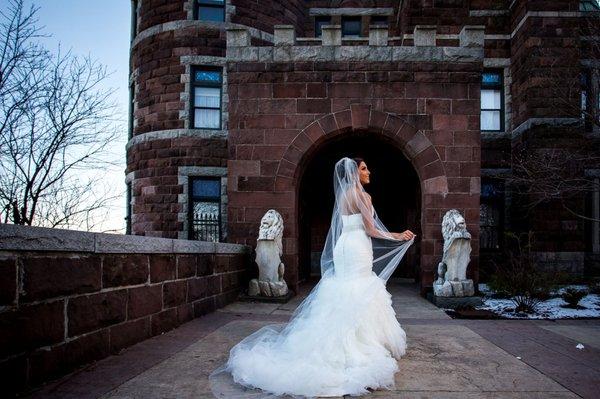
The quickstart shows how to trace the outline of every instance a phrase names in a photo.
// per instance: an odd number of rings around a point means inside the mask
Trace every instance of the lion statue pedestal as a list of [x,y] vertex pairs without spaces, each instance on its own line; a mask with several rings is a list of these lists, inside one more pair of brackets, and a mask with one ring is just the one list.
[[287,302],[292,295],[284,279],[284,265],[281,260],[283,253],[282,239],[284,226],[282,216],[275,210],[271,209],[262,217],[259,232],[259,236],[257,240],[256,253],[256,260],[259,270],[259,277],[251,280],[249,284],[248,293],[243,299],[248,300],[261,300],[283,302]]
[[440,307],[451,308],[467,305],[477,305],[482,303],[480,297],[474,296],[474,284],[472,279],[467,279],[466,276],[467,267],[470,261],[471,246],[470,244],[471,236],[466,227],[466,223],[464,217],[455,209],[451,209],[444,215],[442,223],[442,234],[444,238],[443,256],[441,261],[438,266],[437,274],[437,278],[433,285],[433,300],[436,305]]

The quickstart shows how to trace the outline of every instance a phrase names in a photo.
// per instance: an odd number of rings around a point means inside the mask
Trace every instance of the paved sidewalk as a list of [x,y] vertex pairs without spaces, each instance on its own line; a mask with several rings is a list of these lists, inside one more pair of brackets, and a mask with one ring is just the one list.
[[[415,284],[390,282],[387,289],[393,294],[393,305],[401,324],[407,333],[407,353],[400,361],[400,372],[396,373],[396,391],[375,391],[369,396],[383,398],[597,398],[597,388],[600,384],[600,320],[538,321],[506,320],[461,320],[453,319],[418,295]],[[50,384],[29,397],[36,398],[213,398],[206,376],[226,359],[229,349],[241,339],[267,323],[287,321],[291,313],[312,287],[306,284],[299,295],[287,304],[262,304],[237,302],[206,316],[194,320],[170,332],[135,345],[119,355],[105,359],[77,373]],[[229,380],[220,385],[225,397],[252,398],[252,391],[246,391]],[[576,349],[577,343],[582,343],[586,348]]]

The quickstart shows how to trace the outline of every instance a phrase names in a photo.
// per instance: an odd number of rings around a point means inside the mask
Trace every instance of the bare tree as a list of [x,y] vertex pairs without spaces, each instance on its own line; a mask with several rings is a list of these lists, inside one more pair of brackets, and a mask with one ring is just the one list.
[[589,2],[589,9],[594,11],[588,11],[581,14],[577,26],[573,28],[572,37],[563,39],[563,51],[570,51],[569,56],[548,56],[545,48],[538,46],[531,48],[531,60],[538,59],[548,64],[542,67],[530,66],[527,70],[528,74],[540,82],[548,92],[548,99],[553,109],[557,110],[563,116],[569,116],[580,120],[584,128],[592,131],[600,128],[600,104],[598,104],[598,91],[594,92],[593,81],[600,80],[599,70],[600,66],[600,1],[594,0]]
[[567,211],[578,218],[593,221],[600,221],[599,219],[587,215],[575,206],[582,197],[599,189],[598,180],[585,174],[583,169],[587,166],[592,169],[600,168],[600,155],[597,151],[590,151],[590,148],[569,148],[553,147],[542,149],[523,149],[514,154],[512,158],[512,174],[502,178],[514,193],[524,195],[525,200],[522,205],[531,210],[543,203],[557,202]]
[[11,0],[8,9],[1,13],[0,36],[1,73],[0,78],[0,194],[2,221],[18,224],[57,227],[93,227],[92,214],[103,209],[110,201],[122,194],[108,194],[114,187],[102,192],[98,175],[116,163],[110,160],[110,144],[116,142],[118,134],[115,103],[111,99],[114,89],[102,90],[101,85],[108,75],[105,67],[87,57],[76,57],[69,52],[52,54],[44,49],[37,41],[39,34],[36,17],[37,8],[24,9],[23,0]]
[[3,132],[10,122],[19,119],[23,112],[23,107],[38,94],[37,87],[42,83],[36,80],[39,75],[32,76],[28,72],[34,70],[42,70],[47,66],[48,54],[46,50],[34,41],[42,36],[39,29],[36,25],[38,21],[35,17],[37,9],[32,6],[28,11],[24,10],[22,2],[11,1],[8,8],[4,11],[0,10],[1,21],[0,26],[0,95],[1,107],[0,132]]

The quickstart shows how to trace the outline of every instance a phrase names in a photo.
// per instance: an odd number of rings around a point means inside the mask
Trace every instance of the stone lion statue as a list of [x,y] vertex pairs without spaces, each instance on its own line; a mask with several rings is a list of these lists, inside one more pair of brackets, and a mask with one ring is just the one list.
[[284,227],[283,222],[283,218],[276,210],[270,209],[265,214],[261,219],[261,223],[259,229],[259,233],[258,240],[271,240],[275,239],[278,246],[280,250],[280,256],[283,252],[282,239]]
[[444,239],[443,254],[442,259],[438,266],[438,277],[434,284],[434,291],[437,296],[469,296],[474,294],[473,280],[466,278],[466,272],[469,261],[470,263],[471,244],[470,246],[471,234],[467,231],[465,219],[457,209],[451,209],[445,213],[442,222],[442,235]]
[[464,238],[471,239],[471,235],[467,232],[465,219],[458,210],[454,209],[450,209],[444,216],[442,222],[442,235],[444,239],[444,246],[443,250],[445,254],[449,247],[456,238]]
[[281,260],[283,253],[282,239],[284,227],[282,216],[275,209],[270,209],[265,214],[261,220],[257,242],[256,251],[256,260],[259,270],[259,275],[258,279],[252,279],[249,284],[248,294],[252,296],[258,295],[269,296],[282,296],[288,294],[288,288],[284,278],[284,265]]

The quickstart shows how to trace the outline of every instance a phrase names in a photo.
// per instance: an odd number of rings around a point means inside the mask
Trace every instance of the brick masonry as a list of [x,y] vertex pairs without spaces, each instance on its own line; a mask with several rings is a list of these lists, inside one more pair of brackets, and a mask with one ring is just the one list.
[[80,232],[0,224],[0,370],[7,371],[2,376],[11,375],[2,385],[3,392],[21,391],[70,372],[81,366],[119,352],[129,346],[220,308],[236,299],[249,267],[249,248],[241,245],[205,243],[165,239]]
[[[394,1],[290,1],[284,7],[276,1],[227,0],[225,23],[193,20],[192,1],[141,0],[131,54],[131,81],[136,83],[133,136],[127,148],[127,175],[133,186],[133,234],[177,238],[187,234],[180,168],[207,167],[227,168],[227,240],[254,246],[259,218],[270,207],[278,208],[286,220],[285,249],[288,281],[294,286],[298,281],[296,193],[289,188],[295,185],[305,163],[326,140],[319,137],[320,129],[326,137],[365,129],[361,118],[369,117],[368,126],[384,137],[386,121],[414,127],[419,134],[413,155],[401,140],[395,143],[412,163],[421,180],[422,289],[429,287],[441,249],[439,226],[443,212],[453,206],[464,212],[475,239],[470,276],[477,279],[481,268],[489,266],[489,254],[478,253],[479,194],[482,179],[511,171],[511,159],[519,148],[544,148],[559,143],[565,131],[555,126],[573,118],[556,105],[555,86],[550,79],[552,62],[571,77],[585,55],[585,41],[577,36],[579,1],[547,2],[528,0],[507,1],[405,0],[400,11]],[[550,204],[535,215],[520,217],[517,203],[507,193],[505,229],[533,229],[541,238],[536,249],[541,258],[564,263],[563,268],[581,273],[586,238],[584,225],[560,209],[560,204]],[[218,65],[224,67],[223,130],[216,132],[189,128],[189,65]],[[491,133],[479,131],[479,79],[483,69],[499,68],[505,79],[505,131]],[[341,40],[341,46],[325,46],[314,36],[315,15],[331,15],[331,24],[340,24],[342,10],[361,16],[364,38]],[[388,15],[387,45],[368,46],[372,15]],[[482,48],[461,48],[462,30],[467,26],[484,26]],[[290,25],[296,39],[285,49],[274,46],[276,25]],[[247,47],[234,48],[227,43],[228,29],[248,29]],[[426,38],[432,46],[420,46],[416,27],[435,25],[435,34]],[[442,200],[426,191],[448,189]],[[590,137],[573,142],[575,146],[589,146]],[[354,113],[351,106],[367,105]],[[578,101],[578,91],[569,100]]]
[[412,163],[420,179],[422,196],[421,279],[424,286],[431,284],[443,242],[438,222],[446,209],[457,208],[468,218],[473,236],[473,256],[469,270],[470,277],[477,279],[480,166],[479,99],[479,73],[482,67],[481,62],[444,63],[392,62],[383,63],[361,62],[298,62],[293,64],[234,62],[228,64],[230,111],[229,162],[229,224],[231,241],[255,245],[255,229],[263,212],[271,206],[288,215],[284,237],[285,244],[286,279],[292,284],[296,284],[298,252],[294,243],[298,237],[295,188],[305,166],[324,143],[337,137],[354,131],[367,130],[373,134],[388,136]]

